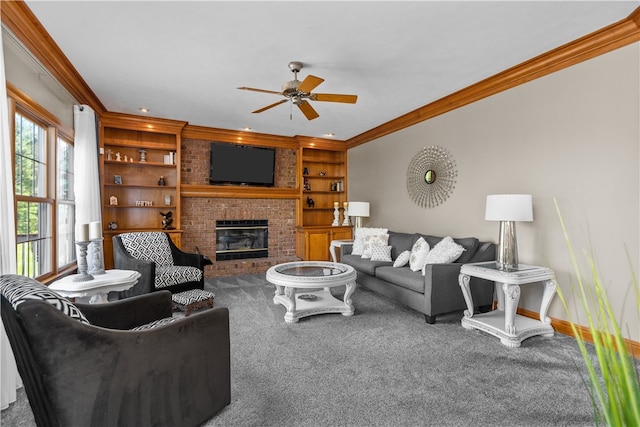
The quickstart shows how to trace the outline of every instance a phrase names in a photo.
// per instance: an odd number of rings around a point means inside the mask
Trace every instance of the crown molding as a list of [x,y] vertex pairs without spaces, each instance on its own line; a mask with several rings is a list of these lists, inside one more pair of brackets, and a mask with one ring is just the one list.
[[626,18],[583,37],[552,50],[442,98],[347,140],[346,144],[349,149],[424,121],[536,79],[614,50],[640,40],[640,7]]

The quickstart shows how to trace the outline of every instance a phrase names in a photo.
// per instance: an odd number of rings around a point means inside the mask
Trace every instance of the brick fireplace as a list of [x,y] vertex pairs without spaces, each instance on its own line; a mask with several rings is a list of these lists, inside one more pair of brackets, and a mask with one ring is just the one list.
[[[288,199],[200,197],[182,197],[181,202],[182,249],[188,252],[194,252],[196,247],[213,261],[213,265],[207,266],[205,270],[205,277],[220,277],[264,272],[273,265],[296,260],[296,200]],[[259,258],[224,260],[216,260],[216,222],[231,220],[268,220],[268,256]],[[208,185],[210,140],[186,139],[182,140],[181,178],[183,184]],[[276,148],[276,186],[283,188],[296,188],[296,150],[290,149]]]

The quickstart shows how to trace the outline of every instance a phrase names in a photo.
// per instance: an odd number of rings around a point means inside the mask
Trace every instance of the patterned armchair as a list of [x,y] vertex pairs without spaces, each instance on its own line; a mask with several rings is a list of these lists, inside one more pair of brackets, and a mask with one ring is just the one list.
[[[136,285],[132,289],[117,293],[119,299],[160,290],[167,290],[176,293],[192,289],[204,289],[204,266],[211,261],[201,254],[192,254],[181,251],[172,241],[167,233],[161,232],[131,232],[113,236],[113,245],[114,267],[118,269],[133,270],[140,272],[141,276]],[[110,299],[117,299],[111,293]]]
[[172,317],[171,292],[161,291],[104,304],[74,304],[35,280],[17,275],[2,275],[0,279],[0,312],[36,423],[40,427],[91,426],[95,427],[123,425],[148,426],[200,426],[230,403],[230,362],[229,313],[226,307],[213,308],[184,318]]

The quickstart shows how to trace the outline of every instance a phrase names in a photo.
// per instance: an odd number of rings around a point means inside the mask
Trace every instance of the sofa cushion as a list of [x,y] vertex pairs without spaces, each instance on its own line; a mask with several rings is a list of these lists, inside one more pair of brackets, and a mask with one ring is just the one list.
[[384,228],[368,228],[363,227],[359,228],[356,228],[354,236],[353,248],[352,249],[352,254],[357,255],[362,255],[364,250],[364,238],[368,235],[376,235],[387,234],[388,229]]
[[123,246],[132,257],[137,259],[155,262],[157,266],[164,267],[172,266],[174,262],[167,236],[164,232],[134,232],[130,233],[123,233],[119,235],[121,239]]
[[409,262],[409,266],[412,271],[420,271],[423,267],[426,261],[430,248],[429,244],[423,238],[419,238],[414,244],[411,251]]
[[425,284],[425,280],[420,271],[416,272],[412,271],[409,267],[395,268],[391,266],[381,266],[376,269],[376,278],[378,278],[413,291],[424,294]]
[[392,259],[396,259],[402,252],[406,251],[410,251],[413,245],[417,239],[414,239],[414,234],[405,233],[389,231],[388,245],[392,246],[392,251],[391,253]]
[[392,262],[391,255],[391,246],[385,245],[372,245],[371,248],[371,258],[370,256],[371,261],[383,261]]
[[365,236],[364,241],[364,247],[362,255],[362,258],[371,258],[372,254],[372,247],[379,245],[387,246],[388,240],[388,234],[374,234]]
[[375,275],[376,268],[382,266],[390,266],[393,264],[391,262],[379,261],[372,261],[368,259],[364,259],[357,255],[350,254],[348,255],[344,255],[341,259],[341,263],[345,264],[350,265],[360,272],[368,274],[372,276]]
[[180,318],[178,317],[167,317],[169,318],[164,318],[156,320],[153,321],[146,324],[141,325],[132,329],[134,331],[140,331],[152,329],[172,323],[178,320]]
[[451,263],[457,260],[466,249],[452,240],[451,236],[447,236],[431,249],[426,256],[425,264],[438,264]]
[[479,245],[479,239],[472,237],[466,238],[454,238],[453,241],[465,248],[465,250],[459,258],[454,262],[461,263],[468,263],[473,257],[476,253],[478,249]]
[[158,289],[188,282],[197,282],[201,280],[202,276],[202,272],[199,268],[191,266],[170,266],[168,267],[156,267],[155,288]]
[[407,265],[409,261],[411,252],[410,250],[405,250],[394,260],[393,267],[400,268],[398,267],[403,267]]
[[419,237],[423,237],[426,240],[430,247],[431,248],[435,247],[442,239],[442,237],[435,236],[431,235],[416,234],[415,237],[416,241]]
[[72,318],[86,324],[90,324],[82,312],[72,303],[67,298],[63,297],[49,288],[34,279],[19,275],[9,274],[0,277],[0,292],[15,309],[21,304],[27,301],[34,300],[45,302],[53,306],[63,313]]

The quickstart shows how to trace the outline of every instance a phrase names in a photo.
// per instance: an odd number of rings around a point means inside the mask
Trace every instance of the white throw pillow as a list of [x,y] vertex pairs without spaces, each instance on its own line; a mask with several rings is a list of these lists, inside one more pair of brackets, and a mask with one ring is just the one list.
[[423,237],[420,237],[414,244],[412,248],[409,261],[409,265],[411,270],[416,272],[421,270],[425,264],[428,253],[430,248],[429,245]]
[[371,245],[371,261],[385,261],[390,262],[392,261],[391,256],[391,251],[392,247],[385,245]]
[[453,241],[452,237],[448,236],[444,238],[431,249],[427,255],[425,264],[436,264],[449,263],[453,262],[459,258],[465,250],[464,248]]
[[405,250],[407,251],[404,251],[400,254],[398,256],[394,262],[393,267],[402,267],[408,264],[410,258],[411,252],[410,250]]
[[367,235],[364,239],[364,247],[363,252],[361,257],[365,259],[371,258],[372,251],[371,253],[372,246],[377,245],[382,245],[386,246],[388,243],[388,234],[381,234],[377,235]]
[[354,241],[352,250],[352,254],[362,256],[364,249],[364,238],[368,235],[379,235],[388,233],[388,229],[382,228],[366,228],[356,228],[354,237]]

